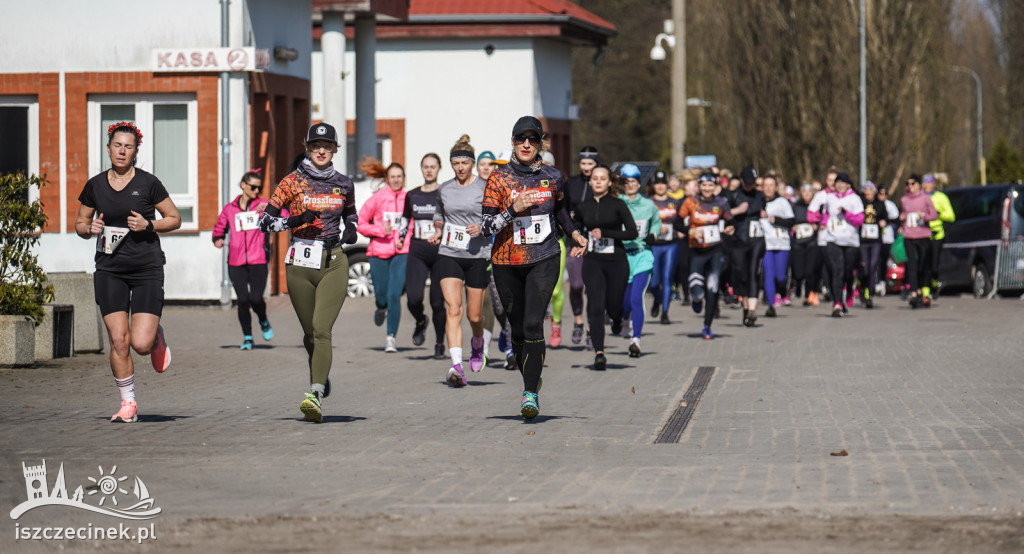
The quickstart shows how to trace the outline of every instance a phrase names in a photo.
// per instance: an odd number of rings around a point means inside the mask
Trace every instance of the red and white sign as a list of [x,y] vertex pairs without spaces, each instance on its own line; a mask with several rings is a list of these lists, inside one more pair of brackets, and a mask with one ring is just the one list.
[[212,72],[235,71],[252,71],[269,69],[269,50],[258,50],[252,47],[239,47],[237,48],[193,48],[153,49],[151,55],[151,67],[154,72]]

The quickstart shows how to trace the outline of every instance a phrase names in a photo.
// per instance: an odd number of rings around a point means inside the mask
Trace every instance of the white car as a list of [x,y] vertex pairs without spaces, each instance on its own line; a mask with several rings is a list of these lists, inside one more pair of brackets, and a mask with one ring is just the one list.
[[[348,297],[362,297],[373,296],[374,290],[370,272],[370,268],[366,254],[369,243],[369,239],[361,234],[357,234],[357,243],[345,246],[345,250],[348,257],[349,267]],[[375,191],[374,185],[382,184],[380,180],[366,179],[354,182],[355,188],[356,210],[361,209],[362,205]]]

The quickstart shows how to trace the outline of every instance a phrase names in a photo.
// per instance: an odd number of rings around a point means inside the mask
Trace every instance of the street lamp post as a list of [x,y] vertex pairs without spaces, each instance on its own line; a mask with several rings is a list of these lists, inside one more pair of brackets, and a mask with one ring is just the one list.
[[976,140],[977,146],[977,153],[981,182],[982,186],[987,184],[987,179],[985,161],[983,153],[983,128],[982,95],[982,83],[979,75],[971,69],[966,67],[953,65],[949,67],[956,72],[969,73],[975,81],[976,85],[977,107],[977,136]]
[[695,97],[691,97],[686,100],[687,106],[705,108],[716,107],[724,109],[733,118],[736,129],[738,153],[742,159],[743,141],[743,134],[741,121],[734,112],[730,109],[728,105],[718,102],[710,101]]
[[860,130],[860,173],[859,178],[862,185],[867,179],[867,129],[866,106],[866,15],[865,0],[860,0],[860,15],[859,30],[860,52],[860,80],[859,84],[860,94],[859,102]]
[[686,74],[685,53],[685,0],[673,0],[672,19],[664,22],[664,32],[657,35],[654,46],[651,50],[650,55],[652,60],[660,61],[666,59],[666,52],[663,43],[672,50],[671,81],[671,155],[672,171],[684,168],[687,135],[686,112],[686,87],[685,78]]

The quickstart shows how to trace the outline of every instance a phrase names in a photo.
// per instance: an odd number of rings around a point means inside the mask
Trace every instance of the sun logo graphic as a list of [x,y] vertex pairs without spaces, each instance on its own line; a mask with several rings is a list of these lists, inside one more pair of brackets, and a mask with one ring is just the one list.
[[[43,506],[68,506],[124,519],[135,520],[151,519],[158,515],[163,509],[154,506],[154,501],[145,485],[139,477],[135,477],[130,494],[124,486],[129,476],[116,476],[117,466],[112,466],[108,474],[102,466],[98,466],[99,476],[87,478],[94,484],[88,486],[90,490],[86,496],[82,486],[78,486],[72,497],[68,497],[64,474],[64,468],[62,462],[52,489],[48,490],[46,464],[44,459],[41,465],[31,467],[22,462],[28,499],[11,510],[11,518],[15,520],[28,511]],[[95,505],[84,502],[86,497],[94,498],[98,495],[100,501]],[[135,500],[129,507],[121,505]],[[124,499],[119,502],[119,493]],[[110,504],[105,506],[108,499]]]

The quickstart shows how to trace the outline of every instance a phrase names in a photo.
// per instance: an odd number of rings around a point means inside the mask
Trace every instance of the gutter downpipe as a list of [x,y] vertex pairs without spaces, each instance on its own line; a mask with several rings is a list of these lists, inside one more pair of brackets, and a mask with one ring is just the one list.
[[[220,72],[221,120],[221,186],[222,206],[230,202],[230,150],[231,142],[230,138],[229,95],[229,72]],[[231,284],[228,271],[229,251],[226,246],[222,251],[222,274],[220,303],[223,310],[231,307]],[[229,8],[230,0],[220,0],[221,6],[221,47],[230,47],[229,30]]]

